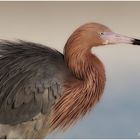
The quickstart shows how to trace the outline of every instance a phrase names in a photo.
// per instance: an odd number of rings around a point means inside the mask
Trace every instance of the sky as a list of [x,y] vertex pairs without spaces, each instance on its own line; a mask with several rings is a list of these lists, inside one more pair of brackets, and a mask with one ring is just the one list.
[[[13,40],[20,39],[31,41],[44,44],[54,48],[62,52],[65,43],[69,36],[77,27],[88,22],[98,22],[104,24],[110,28],[114,31],[118,33],[130,36],[140,38],[140,2],[0,2],[0,38]],[[118,45],[111,45],[104,47],[93,48],[92,52],[96,54],[101,60],[105,66],[107,79],[105,90],[102,98],[95,108],[93,109],[91,113],[87,115],[74,126],[64,133],[53,133],[47,138],[140,138],[140,120],[139,122],[140,114],[140,46],[124,45],[120,44]]]

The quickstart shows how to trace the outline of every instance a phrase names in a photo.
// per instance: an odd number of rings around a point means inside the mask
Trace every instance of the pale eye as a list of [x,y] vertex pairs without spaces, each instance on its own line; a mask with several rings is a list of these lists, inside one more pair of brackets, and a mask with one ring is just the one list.
[[104,33],[103,32],[99,32],[99,35],[104,35]]

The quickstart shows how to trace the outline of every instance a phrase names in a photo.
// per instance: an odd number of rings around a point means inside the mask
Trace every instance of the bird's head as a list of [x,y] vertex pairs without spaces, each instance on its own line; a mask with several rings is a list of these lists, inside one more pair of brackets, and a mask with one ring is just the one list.
[[98,23],[90,23],[86,24],[78,28],[74,33],[75,34],[77,34],[79,32],[81,34],[81,38],[82,38],[84,42],[82,43],[88,43],[88,45],[86,44],[85,46],[98,46],[110,44],[114,44],[123,43],[127,44],[140,45],[140,40],[138,39],[137,39],[123,35],[119,34],[114,32],[106,26]]
[[[83,62],[84,58],[86,61],[85,57],[89,56],[89,59],[91,55],[89,55],[92,47],[105,46],[111,44],[116,44],[123,43],[127,44],[140,45],[140,39],[137,39],[123,35],[119,34],[114,32],[106,26],[98,23],[88,23],[81,26],[72,33],[72,34],[67,41],[66,45],[65,43],[64,54],[66,63],[68,63],[69,67],[76,69],[75,68],[72,64],[76,64],[74,60],[81,59],[81,57]],[[73,61],[70,61],[71,60]],[[70,66],[71,65],[73,66]]]

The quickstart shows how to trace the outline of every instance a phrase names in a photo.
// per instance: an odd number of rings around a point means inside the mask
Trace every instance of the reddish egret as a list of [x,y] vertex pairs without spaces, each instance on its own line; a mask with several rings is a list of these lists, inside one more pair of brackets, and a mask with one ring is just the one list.
[[106,79],[104,66],[97,56],[91,53],[91,47],[98,47],[109,44],[125,43],[137,45],[140,45],[140,40],[129,37],[112,32],[109,28],[101,24],[95,23],[89,23],[80,27],[71,35],[66,44],[64,50],[64,55],[57,51],[43,45],[30,42],[22,41],[13,42],[9,41],[1,41],[0,44],[0,138],[45,138],[48,132],[51,132],[56,129],[63,130],[68,128],[93,108],[100,99],[103,93]]

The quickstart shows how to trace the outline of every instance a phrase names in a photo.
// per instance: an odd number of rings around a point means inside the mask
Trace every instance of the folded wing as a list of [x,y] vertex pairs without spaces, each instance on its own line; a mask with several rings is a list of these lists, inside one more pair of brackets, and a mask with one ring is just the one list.
[[1,41],[0,44],[0,123],[5,124],[16,124],[27,121],[31,120],[34,116],[41,112],[41,113],[45,114],[49,114],[53,105],[58,98],[63,94],[63,83],[70,73],[67,67],[64,62],[63,55],[57,51],[50,48],[42,45],[29,42],[22,41],[14,42],[5,41]]

